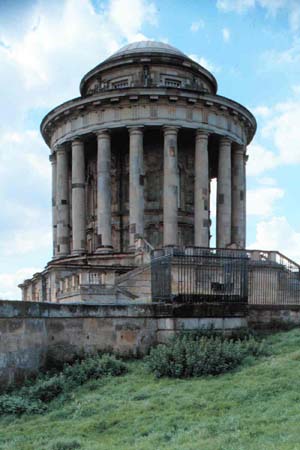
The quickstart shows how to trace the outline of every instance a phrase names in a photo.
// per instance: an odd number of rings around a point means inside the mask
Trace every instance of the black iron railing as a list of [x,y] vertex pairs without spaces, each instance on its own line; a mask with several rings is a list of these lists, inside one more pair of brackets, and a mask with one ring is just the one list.
[[181,248],[176,247],[166,247],[162,249],[152,251],[151,258],[152,301],[177,302],[247,302],[251,304],[300,305],[300,266],[296,263],[278,252],[251,250],[219,249],[190,247]]
[[248,263],[249,259],[246,252],[241,250],[207,249],[193,247],[179,248],[174,246],[152,251],[151,269],[152,291],[152,298],[154,301],[189,302],[205,302],[209,301],[228,302],[247,302],[248,296]]

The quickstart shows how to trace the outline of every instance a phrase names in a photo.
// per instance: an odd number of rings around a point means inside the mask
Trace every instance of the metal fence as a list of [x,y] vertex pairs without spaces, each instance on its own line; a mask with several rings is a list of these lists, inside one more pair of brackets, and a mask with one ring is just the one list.
[[260,252],[260,258],[253,257],[253,253],[250,253],[250,257],[248,269],[249,275],[249,296],[248,300],[249,304],[262,304],[285,305],[300,305],[300,268],[298,264],[278,252]]
[[194,247],[182,248],[172,247],[156,250],[152,253],[151,268],[152,296],[153,301],[180,302],[205,302],[209,301],[226,302],[247,302],[248,296],[248,263],[249,259],[245,251],[221,249],[206,249]]
[[151,271],[152,297],[153,301],[176,302],[247,302],[251,304],[283,304],[292,305],[300,304],[300,266],[293,261],[278,252],[270,252],[253,250],[215,249],[208,249],[193,247],[182,248],[176,247],[166,247],[159,250],[153,250],[151,257]]

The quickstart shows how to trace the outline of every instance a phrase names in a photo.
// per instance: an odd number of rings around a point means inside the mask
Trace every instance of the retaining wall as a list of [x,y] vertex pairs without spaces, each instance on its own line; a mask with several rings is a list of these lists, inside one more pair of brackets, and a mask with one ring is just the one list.
[[177,331],[197,329],[211,326],[224,331],[246,327],[248,323],[252,327],[267,327],[275,323],[300,324],[300,306],[292,307],[257,306],[241,304],[202,304],[180,305],[153,304],[115,305],[74,305],[9,301],[0,301],[0,386],[4,387],[13,382],[19,382],[36,372],[50,361],[62,362],[71,360],[76,356],[100,350],[112,350],[121,354],[141,355],[146,353],[150,346],[164,341]]
[[144,354],[151,345],[164,341],[173,333],[182,329],[196,329],[202,327],[213,326],[220,329],[229,329],[246,326],[245,311],[245,305],[190,305],[178,306],[159,304],[111,305],[75,305],[23,302],[0,301],[0,382],[3,387],[9,383],[22,381],[26,376],[33,374],[49,360],[60,361],[67,361],[72,359],[76,356],[99,350],[112,350],[121,354],[130,354],[135,355]]

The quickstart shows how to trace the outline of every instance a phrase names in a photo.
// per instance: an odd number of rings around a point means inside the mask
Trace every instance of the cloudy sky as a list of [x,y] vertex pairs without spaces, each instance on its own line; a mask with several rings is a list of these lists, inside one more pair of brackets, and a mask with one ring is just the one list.
[[80,79],[90,69],[121,46],[142,39],[161,40],[177,47],[214,73],[219,83],[219,94],[230,97],[248,107],[257,117],[259,131],[249,147],[248,176],[248,209],[247,246],[252,248],[277,249],[300,262],[300,210],[299,206],[300,180],[300,0],[179,0],[18,0],[0,0],[0,200],[1,204],[0,227],[0,298],[19,299],[20,295],[17,284],[33,273],[42,269],[51,256],[50,170],[49,151],[39,135],[39,125],[44,115],[53,107],[64,101],[77,96]]

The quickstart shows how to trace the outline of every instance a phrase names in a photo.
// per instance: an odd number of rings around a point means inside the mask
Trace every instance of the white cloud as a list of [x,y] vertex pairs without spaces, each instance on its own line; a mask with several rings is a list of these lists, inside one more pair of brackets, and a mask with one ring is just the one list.
[[274,178],[270,177],[265,177],[258,179],[258,183],[262,185],[269,186],[274,186],[278,183],[277,182]]
[[289,17],[290,27],[293,32],[297,32],[299,30],[300,24],[300,6],[298,2],[295,2],[292,6],[291,11]]
[[300,84],[296,84],[298,85],[293,85],[292,88],[293,93],[298,96],[299,94],[300,96]]
[[272,152],[261,145],[253,143],[251,143],[248,148],[249,157],[246,168],[247,172],[247,175],[252,176],[256,176],[261,174],[268,170],[275,168],[279,164],[279,160],[277,156]]
[[291,5],[291,1],[289,0],[257,0],[257,4],[262,7],[267,9],[268,12],[274,15],[280,9],[284,7],[289,6],[290,3]]
[[21,300],[21,291],[19,287],[18,289],[18,284],[22,283],[26,278],[30,278],[36,272],[40,271],[40,269],[35,267],[25,267],[27,268],[22,268],[12,273],[13,272],[0,273],[0,283],[1,289],[0,296],[0,300]]
[[3,188],[14,179],[18,182],[27,182],[30,180],[19,179],[15,177],[21,173],[31,174],[31,182],[36,181],[36,182],[41,181],[46,184],[50,182],[50,167],[48,155],[48,149],[42,138],[37,130],[28,130],[24,131],[7,131],[0,135],[0,172],[1,176],[0,181],[0,187],[3,186]]
[[262,8],[266,10],[267,15],[276,16],[277,12],[284,9],[287,15],[290,27],[293,32],[297,32],[299,30],[300,22],[300,6],[298,0],[217,0],[216,4],[218,9],[224,12],[235,12],[239,14],[242,14],[252,10],[256,7]]
[[128,0],[111,0],[108,13],[108,17],[112,24],[116,26],[121,33],[130,41],[141,40],[141,37],[144,37],[139,31],[143,22],[147,22],[153,25],[157,25],[157,11],[154,4],[145,0],[130,0],[130,8],[129,5]]
[[247,193],[247,215],[262,216],[267,217],[272,215],[276,206],[276,202],[284,197],[284,190],[280,188],[276,187],[260,187],[255,189],[249,189]]
[[209,61],[206,58],[197,56],[196,54],[190,54],[189,57],[190,58],[195,61],[206,69],[211,72],[215,72],[215,73],[220,71],[220,68]]
[[[157,20],[157,12],[154,4],[145,0],[131,0],[129,9],[127,0],[110,0],[106,8],[97,13],[90,0],[67,0],[63,2],[55,1],[50,4],[45,0],[41,0],[32,12],[31,22],[27,27],[22,35],[1,34],[1,40],[6,43],[6,48],[0,46],[1,71],[0,80],[3,85],[14,86],[14,90],[8,88],[9,96],[15,97],[21,100],[21,106],[30,107],[49,107],[56,106],[59,102],[76,96],[78,92],[79,81],[84,74],[94,66],[125,43],[146,38],[141,32],[142,25],[147,24],[154,25]],[[16,102],[13,106],[13,110],[20,110],[20,105]],[[7,100],[8,106],[11,101],[10,97]]]
[[264,70],[274,70],[274,68],[279,69],[285,71],[287,70],[287,65],[296,64],[300,62],[300,42],[296,39],[291,46],[285,50],[279,51],[274,49],[264,52],[262,56],[263,61],[265,62],[264,66]]
[[[258,181],[264,187],[259,187],[255,189],[249,189],[247,192],[247,215],[265,217],[271,216],[274,212],[276,208],[276,202],[280,200],[284,197],[284,190],[280,188],[275,186],[277,181],[272,178],[262,178]],[[216,179],[212,179],[210,187],[211,190],[210,195],[210,206],[211,218],[215,220],[216,214],[217,183]]]
[[253,111],[254,115],[259,116],[265,118],[269,116],[270,116],[271,112],[270,108],[264,105],[260,105],[252,109],[252,113]]
[[223,28],[222,31],[222,35],[224,42],[227,42],[225,43],[229,42],[231,34],[229,29],[227,28]]
[[263,136],[267,138],[272,139],[279,153],[279,162],[282,164],[287,164],[300,163],[300,129],[299,125],[300,121],[300,101],[288,101],[286,102],[275,105],[274,114],[266,123],[262,131]]
[[250,144],[248,148],[249,152],[249,160],[247,164],[247,174],[251,176],[259,175],[280,165],[300,164],[300,102],[297,98],[284,102],[275,104],[272,108],[259,106],[253,110],[260,115],[262,119],[261,132],[261,137],[269,142],[268,146],[275,149],[275,152],[269,150],[263,145],[257,143],[259,138],[256,138],[254,142]]
[[198,29],[203,29],[205,26],[205,22],[201,19],[200,19],[196,21],[191,24],[190,29],[192,32],[196,32],[200,30]]
[[256,237],[255,242],[248,247],[254,249],[275,250],[280,251],[287,256],[299,262],[300,262],[300,231],[294,230],[285,217],[280,216],[270,218],[270,219],[259,222],[256,227]]
[[249,8],[253,8],[255,5],[255,0],[217,0],[217,8],[218,8],[223,11],[227,12],[234,11],[240,13],[247,11]]
[[[157,22],[157,11],[154,3],[146,0],[132,0],[129,7],[129,0],[110,0],[106,3],[95,6],[91,0],[55,0],[51,2],[40,0],[31,4],[26,14],[18,14],[18,27],[12,19],[0,28],[0,83],[3,88],[1,92],[1,103],[6,106],[0,109],[0,197],[1,207],[0,236],[0,272],[7,272],[6,267],[8,258],[16,273],[2,273],[0,280],[0,297],[15,298],[15,285],[25,277],[24,259],[28,259],[28,266],[34,266],[36,255],[45,255],[45,264],[51,251],[51,218],[50,175],[51,166],[48,159],[49,151],[38,132],[38,122],[49,109],[66,100],[78,96],[78,88],[80,80],[84,74],[121,46],[136,40],[145,39],[142,29],[146,25],[155,26]],[[28,269],[26,277],[31,276],[36,269]],[[6,10],[13,7],[14,2],[8,3]]]
[[274,15],[280,9],[293,3],[295,0],[217,0],[217,8],[223,11],[228,12],[233,11],[239,13],[243,13],[255,7],[255,6],[259,6],[266,9],[268,13]]
[[40,222],[31,221],[27,226],[24,226],[14,230],[7,235],[5,241],[4,240],[0,242],[0,250],[2,257],[9,256],[17,256],[44,251],[48,252],[51,247],[52,238],[51,231],[51,226],[40,226]]

